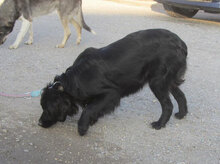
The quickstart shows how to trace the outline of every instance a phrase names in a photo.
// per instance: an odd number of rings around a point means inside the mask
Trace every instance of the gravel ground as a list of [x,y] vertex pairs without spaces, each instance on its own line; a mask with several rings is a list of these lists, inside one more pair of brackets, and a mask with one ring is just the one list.
[[[17,22],[13,32],[9,37],[5,44],[0,47],[0,92],[11,93],[22,93],[40,89],[53,79],[56,74],[60,74],[70,66],[78,55],[87,47],[102,47],[132,32],[143,29],[156,28],[166,28],[176,33],[187,43],[189,52],[188,57],[188,68],[182,89],[185,93],[188,100],[189,113],[185,119],[177,120],[172,116],[166,127],[158,131],[151,128],[150,123],[158,119],[161,113],[160,105],[147,86],[138,93],[126,98],[122,99],[121,103],[114,113],[101,119],[91,128],[86,136],[80,137],[77,133],[77,122],[79,115],[69,118],[63,123],[59,123],[48,129],[44,129],[38,126],[37,123],[42,111],[39,102],[40,98],[24,99],[19,99],[0,97],[0,164],[39,164],[46,163],[50,164],[65,163],[98,163],[102,164],[115,163],[179,164],[220,164],[220,100],[220,51],[219,47],[220,43],[220,15],[205,14],[201,12],[193,19],[177,19],[166,16],[161,5],[151,2],[143,2],[143,5],[130,5],[100,0],[85,0],[82,5],[87,24],[98,34],[96,36],[83,30],[82,41],[78,47],[75,43],[76,33],[72,26],[72,35],[64,49],[58,49],[54,46],[62,40],[63,32],[59,19],[55,13],[34,20],[34,44],[30,46],[22,44],[15,50],[7,49],[13,42],[20,27],[20,22]],[[174,105],[174,112],[177,112],[177,104],[172,98]]]

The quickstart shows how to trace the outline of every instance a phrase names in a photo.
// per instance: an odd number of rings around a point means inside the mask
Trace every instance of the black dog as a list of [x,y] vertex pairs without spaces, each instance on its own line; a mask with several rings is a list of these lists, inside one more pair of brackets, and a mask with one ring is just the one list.
[[187,105],[185,96],[178,86],[183,82],[182,78],[186,69],[187,46],[177,35],[167,30],[161,29],[152,29],[137,32],[130,34],[123,38],[105,47],[99,49],[93,48],[89,48],[80,54],[72,66],[67,69],[65,73],[55,77],[53,84],[49,84],[43,91],[41,99],[41,104],[43,109],[43,113],[39,121],[39,125],[43,127],[48,127],[54,124],[58,121],[65,121],[67,115],[72,115],[78,111],[76,104],[80,105],[84,108],[78,123],[78,131],[80,135],[84,135],[87,131],[90,125],[92,125],[104,114],[112,112],[119,103],[121,98],[129,95],[138,91],[147,83],[159,101],[162,107],[162,114],[159,120],[152,123],[152,128],[159,129],[165,126],[171,116],[173,107],[169,95],[170,92],[177,101],[179,108],[179,112],[174,115],[179,119],[183,118],[187,113]]

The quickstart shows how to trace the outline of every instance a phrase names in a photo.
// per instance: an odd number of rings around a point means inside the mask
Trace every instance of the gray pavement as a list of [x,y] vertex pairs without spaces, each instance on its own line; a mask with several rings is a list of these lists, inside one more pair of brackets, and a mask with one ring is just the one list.
[[[220,84],[220,15],[198,13],[194,19],[182,19],[172,18],[166,15],[161,5],[154,2],[141,5],[122,4],[110,1],[96,0],[85,0],[83,6],[85,20],[92,29],[96,31],[97,35],[83,31],[81,44],[77,46],[75,42],[76,38],[75,28],[71,28],[72,34],[65,48],[60,50],[54,47],[62,40],[63,32],[58,16],[54,13],[47,16],[40,17],[34,20],[34,44],[29,46],[22,44],[15,50],[7,49],[13,42],[20,27],[20,21],[17,22],[13,32],[4,45],[0,46],[0,92],[13,93],[22,93],[40,89],[53,79],[56,74],[60,74],[70,66],[78,55],[87,47],[102,47],[132,32],[144,29],[155,28],[166,28],[178,34],[188,45],[188,68],[182,89],[185,93],[188,101],[189,113],[185,119],[179,121],[172,116],[165,129],[157,131],[150,127],[150,123],[158,119],[161,113],[160,105],[150,91],[147,86],[138,93],[126,98],[122,99],[120,106],[111,114],[101,119],[91,128],[86,136],[80,137],[77,133],[77,121],[80,116],[70,117],[63,123],[59,123],[48,129],[44,129],[38,126],[37,123],[42,111],[39,102],[40,98],[24,99],[19,99],[0,97],[0,164],[41,164],[78,163],[82,164],[93,163],[108,164],[112,163],[177,164],[220,164],[220,158]],[[174,112],[177,112],[177,104],[172,98],[174,105]]]

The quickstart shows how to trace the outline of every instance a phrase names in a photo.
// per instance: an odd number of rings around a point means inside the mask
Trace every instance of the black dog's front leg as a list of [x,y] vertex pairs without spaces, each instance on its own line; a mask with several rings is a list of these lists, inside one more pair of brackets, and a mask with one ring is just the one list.
[[116,93],[118,92],[110,92],[108,93],[97,97],[90,103],[89,103],[83,111],[80,118],[78,122],[78,132],[81,136],[85,135],[89,127],[89,125],[93,125],[98,119],[98,118],[102,116],[106,113],[108,113],[114,110],[114,108],[118,105],[120,100],[120,96]]

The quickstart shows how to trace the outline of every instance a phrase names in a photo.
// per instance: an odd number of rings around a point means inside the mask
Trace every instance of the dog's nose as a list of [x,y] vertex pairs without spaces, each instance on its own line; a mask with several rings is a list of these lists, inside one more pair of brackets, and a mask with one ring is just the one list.
[[39,120],[38,125],[41,126],[42,126],[42,122],[43,121]]

